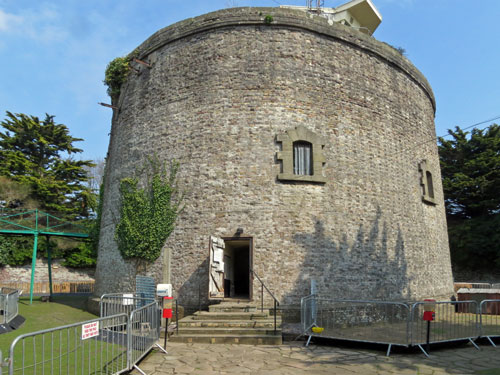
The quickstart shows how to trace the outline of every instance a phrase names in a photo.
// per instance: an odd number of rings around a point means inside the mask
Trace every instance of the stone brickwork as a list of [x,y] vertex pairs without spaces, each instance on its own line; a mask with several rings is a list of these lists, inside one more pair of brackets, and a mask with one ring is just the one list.
[[[202,304],[207,302],[209,236],[231,237],[242,227],[244,236],[253,238],[253,268],[286,307],[298,308],[301,297],[308,294],[311,279],[317,280],[319,293],[334,298],[379,299],[410,299],[451,296],[453,289],[442,189],[434,126],[435,102],[430,86],[418,70],[394,49],[355,30],[300,11],[274,8],[239,8],[219,11],[183,21],[159,31],[137,48],[139,58],[150,63],[153,67],[139,66],[124,85],[113,118],[107,165],[102,226],[96,280],[96,293],[134,290],[135,269],[133,263],[122,261],[113,236],[119,213],[119,180],[132,174],[150,156],[155,154],[167,162],[175,159],[180,162],[179,185],[186,192],[185,207],[177,221],[176,228],[165,244],[162,257],[146,271],[159,282],[171,282],[182,305],[197,307],[200,289]],[[322,173],[326,183],[283,181],[278,179],[282,162],[276,158],[281,146],[277,136],[301,126],[324,140]],[[419,164],[424,160],[433,177],[435,205],[423,202]],[[260,284],[254,279],[254,299],[258,300]],[[264,23],[265,15],[272,15],[273,21],[269,26]]]

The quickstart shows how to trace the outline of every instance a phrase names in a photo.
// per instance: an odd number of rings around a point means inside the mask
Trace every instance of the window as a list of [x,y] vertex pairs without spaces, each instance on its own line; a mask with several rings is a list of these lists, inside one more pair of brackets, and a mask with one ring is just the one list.
[[419,165],[419,170],[421,174],[420,179],[420,183],[422,190],[422,201],[429,204],[436,205],[435,197],[432,174],[430,170],[426,160],[423,160]]
[[427,193],[430,198],[434,199],[434,191],[431,172],[427,171],[426,171],[427,189]]
[[312,145],[310,142],[302,141],[297,141],[293,143],[293,169],[295,175],[313,175],[313,162]]
[[322,138],[303,126],[299,126],[277,136],[277,142],[281,144],[281,150],[277,152],[276,159],[281,162],[281,169],[276,178],[281,181],[295,181],[321,183],[325,183],[326,179],[323,175],[323,166],[325,163],[325,159],[323,155],[323,149],[326,143]]

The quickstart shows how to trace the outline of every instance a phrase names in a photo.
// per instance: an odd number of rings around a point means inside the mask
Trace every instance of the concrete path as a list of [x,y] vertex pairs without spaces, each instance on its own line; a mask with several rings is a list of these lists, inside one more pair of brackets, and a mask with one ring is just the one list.
[[[479,352],[471,345],[433,350],[429,359],[421,353],[391,353],[390,357],[385,357],[385,352],[361,348],[350,348],[335,346],[321,346],[311,344],[308,348],[304,348],[304,342],[288,342],[281,346],[256,346],[221,344],[192,344],[168,343],[168,356],[156,350],[140,363],[140,368],[149,375],[178,374],[208,375],[219,374],[283,375],[294,374],[361,374],[365,375],[384,374],[421,374],[430,375],[453,374],[479,374],[488,369],[500,368],[500,348],[484,345]],[[132,374],[140,374],[135,369]]]

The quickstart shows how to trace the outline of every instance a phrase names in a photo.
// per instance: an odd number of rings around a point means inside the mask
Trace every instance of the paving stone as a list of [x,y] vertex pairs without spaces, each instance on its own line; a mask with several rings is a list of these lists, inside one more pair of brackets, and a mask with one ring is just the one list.
[[[498,352],[493,347],[483,346],[481,351],[464,351],[464,348],[453,348],[441,350],[428,359],[420,353],[398,353],[387,358],[384,351],[378,352],[357,350],[353,351],[335,347],[316,347],[312,350],[295,343],[274,347],[243,347],[236,345],[206,345],[178,344],[170,346],[168,356],[155,351],[138,365],[143,369],[148,369],[148,375],[190,374],[219,375],[227,374],[278,375],[312,374],[316,375],[331,374],[349,375],[400,374],[431,375],[474,374],[479,370],[498,368]],[[135,371],[131,374],[140,374]]]

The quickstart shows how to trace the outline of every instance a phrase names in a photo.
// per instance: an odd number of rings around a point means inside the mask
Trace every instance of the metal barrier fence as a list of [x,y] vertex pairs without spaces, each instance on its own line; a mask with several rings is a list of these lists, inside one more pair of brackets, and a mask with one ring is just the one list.
[[100,315],[101,317],[119,314],[120,313],[125,313],[129,316],[132,312],[132,311],[149,304],[156,300],[153,298],[144,298],[139,295],[135,293],[115,293],[111,294],[105,294],[101,296],[100,301]]
[[[500,336],[500,300],[484,300],[480,306],[474,301],[417,302],[411,305],[397,302],[349,300],[334,300],[311,295],[301,299],[301,319],[303,334],[308,336],[307,346],[312,337],[319,337],[384,344],[388,345],[387,355],[390,355],[391,345],[410,346],[418,346],[427,357],[428,355],[422,345],[429,344],[455,341],[468,340],[477,348],[474,340],[482,336],[488,338],[491,344],[495,346],[490,337]],[[435,317],[433,321],[429,322],[423,320],[425,305],[429,303]]]
[[392,345],[408,346],[410,335],[409,324],[410,308],[407,304],[395,302],[347,300],[332,300],[311,296],[302,299],[302,327],[304,332],[308,332],[309,338],[306,345],[308,345],[312,336],[363,342],[379,343],[388,345],[387,355],[389,355]]
[[468,340],[478,349],[479,349],[473,340],[479,338],[479,326],[478,305],[476,301],[445,301],[443,302],[432,302],[432,308],[435,313],[435,319],[431,322],[424,321],[422,317],[424,313],[424,306],[430,302],[418,302],[412,305],[411,314],[411,345],[417,346],[427,355],[428,355],[421,345],[428,344],[457,341]]
[[9,359],[9,375],[70,374],[102,374],[109,375],[120,374],[128,370],[127,355],[128,344],[127,339],[127,328],[128,318],[126,314],[121,314],[110,316],[26,334],[17,337],[10,346]]
[[0,289],[0,308],[1,312],[0,319],[0,324],[7,324],[11,322],[18,314],[18,303],[20,292],[14,289],[4,287]]
[[486,337],[495,348],[496,346],[490,337],[500,337],[500,300],[483,300],[480,305],[479,309],[480,315],[480,334],[482,337]]
[[[8,361],[9,375],[69,374],[82,375],[86,374],[115,375],[135,369],[145,374],[136,364],[155,346],[167,354],[163,348],[156,343],[160,336],[160,325],[161,311],[156,300],[146,305],[133,310],[128,314],[122,313],[64,326],[40,331],[19,336],[11,343]],[[2,366],[0,364],[0,375]]]
[[143,372],[137,367],[137,363],[155,346],[156,346],[166,353],[164,349],[156,343],[160,339],[161,321],[161,311],[156,302],[152,302],[152,303],[133,311],[130,316],[128,328],[128,354],[129,368],[136,368],[138,371]]

